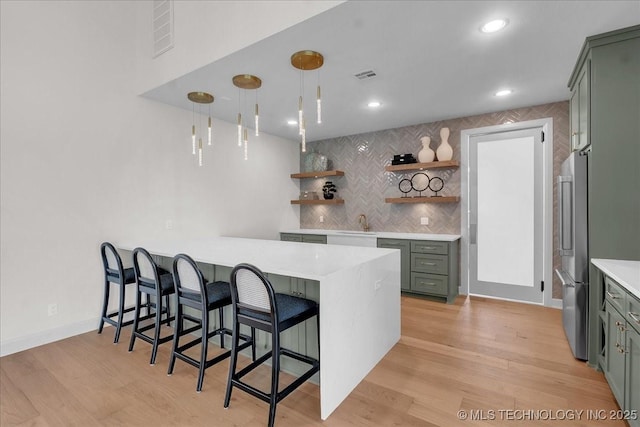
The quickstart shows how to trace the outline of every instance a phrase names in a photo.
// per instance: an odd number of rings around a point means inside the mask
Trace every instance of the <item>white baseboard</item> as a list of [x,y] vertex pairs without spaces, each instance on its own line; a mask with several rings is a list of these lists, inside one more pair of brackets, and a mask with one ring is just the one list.
[[0,357],[8,355],[39,346],[91,331],[96,331],[99,323],[99,318],[95,318],[67,325],[12,339],[0,341]]

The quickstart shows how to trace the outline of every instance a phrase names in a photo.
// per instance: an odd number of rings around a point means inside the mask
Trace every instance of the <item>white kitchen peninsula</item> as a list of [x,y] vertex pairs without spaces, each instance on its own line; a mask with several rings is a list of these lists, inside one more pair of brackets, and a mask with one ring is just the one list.
[[232,267],[240,263],[251,263],[267,273],[319,282],[320,324],[320,391],[321,419],[326,419],[367,374],[400,339],[400,250],[307,244],[302,243],[225,237],[207,239],[155,241],[119,242],[116,246],[124,250],[132,250],[137,246],[143,247],[153,254],[165,257],[172,257],[179,253],[186,253],[199,262],[219,266]]

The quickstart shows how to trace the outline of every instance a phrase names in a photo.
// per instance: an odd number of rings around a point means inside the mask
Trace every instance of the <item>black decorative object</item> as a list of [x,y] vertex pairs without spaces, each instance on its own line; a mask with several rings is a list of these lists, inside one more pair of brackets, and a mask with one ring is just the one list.
[[[419,196],[417,197],[422,197],[422,192],[429,188],[430,179],[427,174],[422,172],[418,172],[413,175],[410,182],[411,182],[412,189],[419,192]],[[426,178],[426,182],[420,182],[425,179],[421,177],[423,176]]]
[[408,154],[396,155],[395,154],[392,160],[392,165],[399,165],[406,164],[417,163],[417,159],[415,158],[413,154],[409,153]]
[[324,199],[330,200],[329,199],[334,199],[334,193],[338,192],[337,191],[336,186],[331,182],[333,181],[326,181],[322,188],[323,194]]
[[431,190],[435,193],[433,197],[442,197],[437,193],[442,190],[444,186],[444,182],[441,178],[437,177],[434,177],[430,179],[429,184],[429,189]]
[[413,188],[410,179],[405,178],[400,181],[398,185],[400,192],[404,193],[403,194],[402,197],[407,197],[407,193],[409,193],[412,189]]

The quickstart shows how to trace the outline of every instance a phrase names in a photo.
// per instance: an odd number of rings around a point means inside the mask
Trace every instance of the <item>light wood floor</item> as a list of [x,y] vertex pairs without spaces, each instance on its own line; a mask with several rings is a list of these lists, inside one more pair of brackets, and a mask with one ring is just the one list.
[[[573,420],[531,421],[531,416],[557,417],[567,410],[617,410],[614,399],[603,376],[572,357],[561,326],[561,311],[542,307],[476,298],[459,297],[452,306],[403,296],[402,301],[402,339],[324,423],[319,419],[319,388],[308,382],[280,403],[277,410],[276,426],[396,426],[557,425],[566,426],[589,425],[626,425],[621,421],[589,420],[586,412]],[[149,366],[150,345],[138,340],[134,352],[128,354],[129,327],[118,345],[112,344],[113,329],[108,327],[102,335],[92,332],[5,357],[0,360],[0,426],[266,426],[268,406],[235,388],[229,410],[222,409],[228,365],[225,361],[207,370],[202,394],[195,393],[196,369],[178,360],[172,377],[166,375],[169,343],[162,346],[155,366]],[[472,412],[486,420],[460,420],[457,414],[461,410]]]

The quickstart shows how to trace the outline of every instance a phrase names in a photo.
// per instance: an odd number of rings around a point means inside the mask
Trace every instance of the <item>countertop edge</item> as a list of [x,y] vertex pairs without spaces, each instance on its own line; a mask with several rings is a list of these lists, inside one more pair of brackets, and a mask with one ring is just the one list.
[[591,259],[591,263],[616,282],[631,294],[640,300],[640,261],[608,259]]
[[338,230],[316,229],[296,229],[294,230],[281,230],[280,233],[303,234],[337,235],[340,236],[345,235],[345,232],[355,232],[352,236],[356,236],[382,238],[413,240],[421,240],[444,241],[450,242],[459,240],[462,235],[450,234],[439,234],[413,233],[373,231],[374,234],[358,234],[360,230]]

